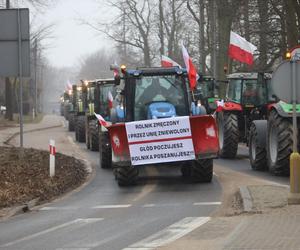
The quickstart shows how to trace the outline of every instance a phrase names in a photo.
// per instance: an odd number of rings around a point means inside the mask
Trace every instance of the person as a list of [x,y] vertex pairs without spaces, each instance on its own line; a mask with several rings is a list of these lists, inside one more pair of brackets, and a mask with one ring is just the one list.
[[256,88],[255,90],[255,85],[251,84],[246,84],[246,88],[243,94],[244,98],[244,102],[247,103],[255,104],[257,101],[258,94]]
[[154,101],[164,101],[168,100],[165,98],[170,94],[167,88],[160,83],[159,78],[153,78],[151,82],[143,91],[143,92],[138,99],[137,103],[144,104],[148,104]]

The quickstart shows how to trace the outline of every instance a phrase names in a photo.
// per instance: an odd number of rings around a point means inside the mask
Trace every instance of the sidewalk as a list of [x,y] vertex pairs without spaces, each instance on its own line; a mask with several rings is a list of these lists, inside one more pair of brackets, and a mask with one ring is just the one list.
[[[62,124],[63,120],[61,116],[53,115],[45,115],[42,120],[42,121],[38,123],[34,123],[30,124],[30,123],[24,125],[23,129],[24,133],[34,131],[45,129],[53,127],[57,127],[62,126]],[[20,130],[20,126],[12,126],[14,127],[9,127],[5,128],[0,131],[0,146],[8,145],[7,144],[7,142],[15,136],[19,134]]]
[[[241,195],[245,205],[243,213],[237,216],[221,217],[212,217],[209,222],[182,238],[164,247],[157,248],[161,250],[182,250],[186,249],[193,250],[282,250],[300,250],[300,205],[287,206],[287,196],[289,191],[288,187],[271,185],[250,185],[242,188]],[[248,194],[244,195],[245,189]]]

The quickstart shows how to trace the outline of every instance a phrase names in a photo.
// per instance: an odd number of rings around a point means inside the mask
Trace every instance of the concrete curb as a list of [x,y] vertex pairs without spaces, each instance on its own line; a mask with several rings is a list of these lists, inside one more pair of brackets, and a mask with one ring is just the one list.
[[242,199],[244,212],[251,212],[253,209],[253,201],[251,195],[247,186],[244,186],[240,187],[239,191]]

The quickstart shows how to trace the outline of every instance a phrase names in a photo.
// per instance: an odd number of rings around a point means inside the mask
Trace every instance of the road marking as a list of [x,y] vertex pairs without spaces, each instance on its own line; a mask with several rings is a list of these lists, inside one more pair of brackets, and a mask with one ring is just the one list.
[[121,204],[119,205],[101,205],[92,207],[92,209],[98,209],[113,208],[127,208],[133,206],[130,204]]
[[79,208],[73,207],[42,207],[44,208],[40,208],[39,211],[44,211],[59,210],[75,210]]
[[88,250],[91,248],[76,248],[72,247],[74,248],[58,248],[55,250]]
[[157,233],[153,234],[153,235],[142,240],[122,250],[152,250],[170,243],[184,236],[192,231],[197,228],[208,222],[210,219],[210,217],[187,217],[177,222]]
[[5,244],[0,246],[1,247],[8,247],[24,241],[30,240],[32,239],[46,234],[75,224],[87,224],[96,222],[104,220],[104,218],[87,218],[85,219],[79,218],[59,225],[57,226],[52,227],[43,231],[41,231],[37,233],[29,235],[11,242]]
[[220,205],[223,203],[221,202],[195,202],[197,203],[193,203],[193,205],[198,206],[205,205],[209,205],[207,206],[212,205]]

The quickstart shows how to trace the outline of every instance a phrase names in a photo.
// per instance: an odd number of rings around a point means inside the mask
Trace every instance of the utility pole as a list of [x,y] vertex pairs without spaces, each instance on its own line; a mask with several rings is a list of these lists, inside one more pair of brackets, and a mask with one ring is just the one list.
[[[13,120],[13,101],[12,88],[9,77],[5,77],[5,93],[6,111],[5,118],[9,120]],[[10,0],[6,0],[6,9],[10,9]]]
[[33,116],[36,117],[38,108],[36,107],[38,106],[37,103],[37,39],[35,39],[34,44],[34,71],[35,69],[34,74],[34,99],[33,112]]

